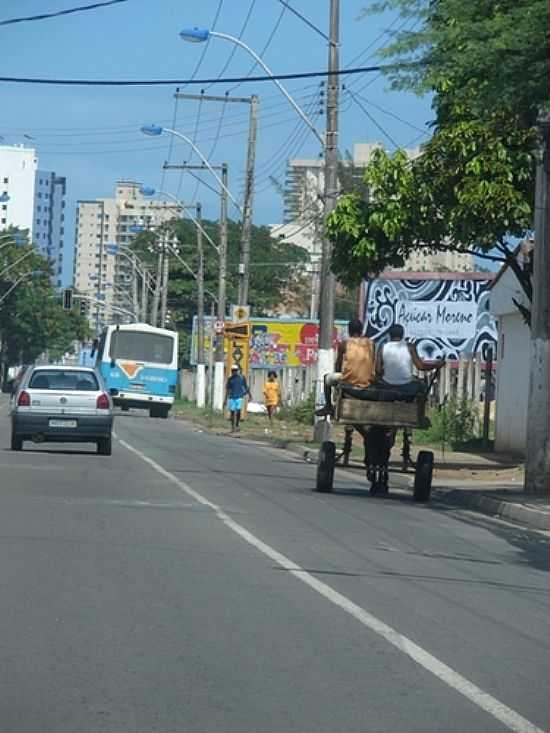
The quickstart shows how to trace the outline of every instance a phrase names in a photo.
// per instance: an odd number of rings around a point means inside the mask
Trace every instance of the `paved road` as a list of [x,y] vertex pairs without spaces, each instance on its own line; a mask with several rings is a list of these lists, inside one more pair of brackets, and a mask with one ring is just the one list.
[[346,474],[337,475],[335,495],[312,494],[314,469],[287,454],[203,433],[177,422],[118,416],[113,457],[98,457],[87,447],[27,447],[22,454],[8,452],[9,430],[5,402],[0,405],[0,454],[1,696],[0,731],[19,733],[321,733],[550,731],[550,538],[491,520],[440,507],[415,506],[404,494],[388,500],[367,497],[362,480]]

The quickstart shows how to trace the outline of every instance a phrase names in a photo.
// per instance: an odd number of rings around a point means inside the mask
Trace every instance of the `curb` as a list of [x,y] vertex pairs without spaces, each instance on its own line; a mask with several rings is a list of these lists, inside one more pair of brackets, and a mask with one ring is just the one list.
[[518,522],[536,529],[550,531],[550,512],[543,511],[520,504],[483,494],[457,489],[434,489],[432,494],[435,499],[441,502],[477,511],[489,515]]

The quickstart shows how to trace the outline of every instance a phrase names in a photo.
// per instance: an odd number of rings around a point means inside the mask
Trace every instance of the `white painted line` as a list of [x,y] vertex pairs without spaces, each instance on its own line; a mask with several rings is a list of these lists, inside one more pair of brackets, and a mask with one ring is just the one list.
[[200,504],[210,508],[225,525],[252,546],[336,606],[340,608],[414,661],[441,681],[502,723],[506,728],[517,733],[543,733],[545,732],[500,701],[484,691],[414,642],[314,576],[257,537],[225,513],[219,506],[212,502],[150,458],[115,435],[122,446],[138,457],[166,479],[178,486],[181,490]]

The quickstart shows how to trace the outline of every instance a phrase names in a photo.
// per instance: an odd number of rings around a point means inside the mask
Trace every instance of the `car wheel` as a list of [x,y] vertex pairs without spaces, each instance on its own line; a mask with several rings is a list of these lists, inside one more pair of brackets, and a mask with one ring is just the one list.
[[21,451],[23,447],[23,439],[19,436],[12,430],[11,437],[11,450],[14,451]]
[[108,438],[104,438],[100,439],[97,443],[97,453],[101,455],[111,456],[112,452],[112,438],[110,435]]

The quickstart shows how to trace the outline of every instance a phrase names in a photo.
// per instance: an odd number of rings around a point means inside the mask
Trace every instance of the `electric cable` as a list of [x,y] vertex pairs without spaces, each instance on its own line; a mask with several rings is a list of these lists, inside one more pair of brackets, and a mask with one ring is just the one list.
[[130,0],[106,0],[102,2],[97,2],[89,5],[71,8],[58,11],[31,16],[14,18],[2,21],[0,21],[0,26],[6,26],[25,22],[38,21],[72,14],[101,8],[127,2]]

